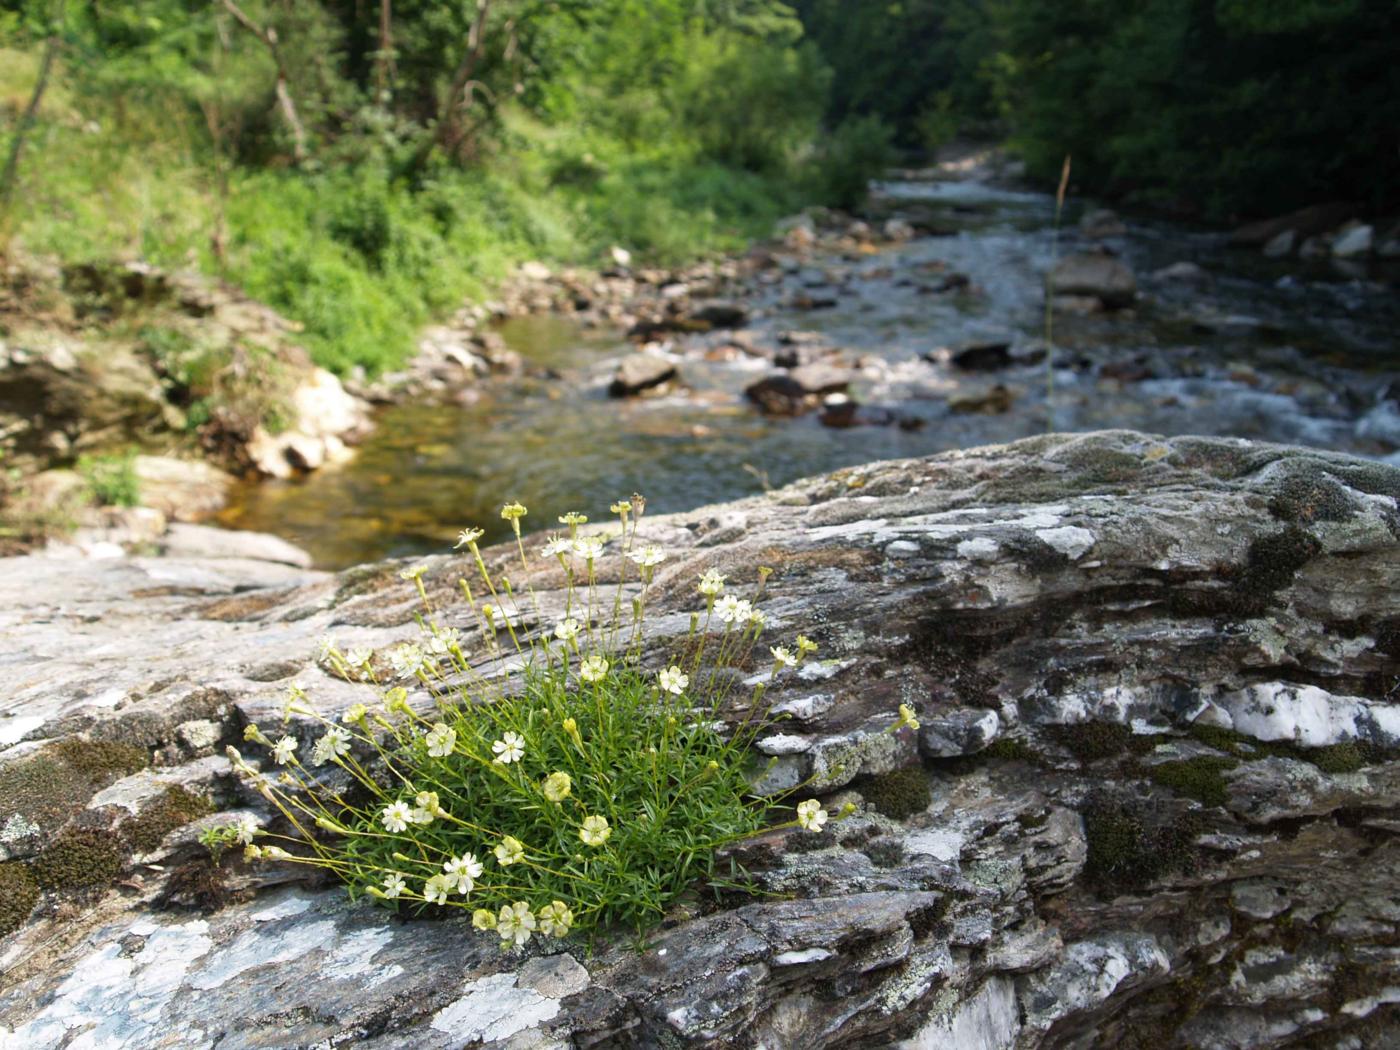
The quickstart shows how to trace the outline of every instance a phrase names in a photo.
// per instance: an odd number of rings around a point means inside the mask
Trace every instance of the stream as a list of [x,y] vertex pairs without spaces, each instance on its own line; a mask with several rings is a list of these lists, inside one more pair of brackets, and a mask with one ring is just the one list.
[[[443,551],[465,524],[482,525],[493,540],[507,535],[498,507],[518,499],[540,516],[525,521],[539,529],[567,508],[602,519],[612,501],[635,490],[646,494],[649,511],[677,511],[744,496],[840,466],[1014,440],[1047,430],[1047,387],[1054,430],[1129,428],[1169,435],[1197,433],[1310,445],[1400,461],[1397,274],[1332,260],[1265,259],[1254,251],[1227,247],[1224,235],[1129,216],[1127,234],[1106,241],[1136,273],[1140,295],[1132,310],[1081,316],[1055,314],[1051,370],[1035,357],[1045,346],[1043,276],[1055,260],[1091,244],[1074,226],[1082,209],[1070,206],[1057,236],[1052,196],[969,181],[909,181],[878,185],[884,207],[916,213],[937,232],[862,253],[782,253],[741,300],[751,314],[745,333],[755,346],[776,346],[783,331],[819,332],[854,368],[852,398],[888,425],[828,426],[815,413],[796,418],[765,418],[743,395],[745,387],[776,370],[768,357],[722,351],[733,332],[677,337],[670,348],[683,382],[661,396],[613,399],[606,389],[619,361],[634,350],[622,332],[586,328],[565,314],[545,314],[508,319],[498,331],[529,366],[523,378],[487,382],[470,405],[400,404],[385,408],[354,460],[295,480],[246,484],[218,520],[226,526],[278,533],[309,550],[320,567],[338,568],[379,558]],[[935,349],[988,341],[1011,345],[1012,361],[992,371],[960,369]],[[1164,270],[1184,261],[1206,271],[1183,279]],[[936,292],[948,274],[967,275],[967,285]]]

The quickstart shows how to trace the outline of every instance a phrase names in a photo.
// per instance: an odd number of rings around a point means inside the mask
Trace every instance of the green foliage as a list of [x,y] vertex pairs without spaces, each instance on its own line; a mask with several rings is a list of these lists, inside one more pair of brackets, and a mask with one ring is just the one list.
[[816,183],[815,196],[837,207],[855,209],[864,201],[871,180],[884,172],[894,160],[893,129],[878,116],[867,115],[845,119],[823,142],[811,170]]
[[1065,4],[1047,0],[1015,0],[992,8],[998,40],[995,66],[999,90],[1032,173],[1050,183],[1066,153],[1074,155],[1076,182],[1161,205],[1183,206],[1219,218],[1238,212],[1271,214],[1314,201],[1349,197],[1381,208],[1397,199],[1392,169],[1400,75],[1389,46],[1400,30],[1400,8],[1388,0],[1351,0],[1336,4],[1307,0],[1267,3],[1262,0],[1154,0],[1128,8],[1108,3]]
[[[496,662],[509,658],[507,674],[483,677],[467,660],[434,595],[445,581],[426,580],[426,566],[403,571],[423,600],[423,638],[384,655],[363,651],[343,653],[328,640],[321,663],[349,681],[416,678],[436,701],[428,713],[410,708],[404,687],[383,688],[375,708],[357,704],[335,721],[319,715],[295,687],[286,714],[310,719],[320,736],[306,756],[292,734],[273,740],[254,724],[245,737],[268,749],[283,775],[273,782],[231,749],[234,763],[299,831],[315,825],[325,835],[260,836],[294,846],[262,845],[240,827],[205,836],[212,850],[242,838],[252,859],[290,860],[323,867],[348,884],[350,894],[417,911],[465,908],[479,929],[496,931],[505,949],[523,945],[535,934],[556,936],[621,924],[643,934],[699,878],[719,889],[731,879],[714,864],[718,848],[759,831],[775,798],[750,798],[750,745],[769,719],[762,698],[768,683],[816,647],[801,637],[792,650],[774,646],[770,675],[745,698],[731,696],[733,684],[751,671],[750,654],[764,626],[749,600],[723,594],[723,578],[710,571],[699,582],[705,601],[680,652],[668,654],[659,673],[643,669],[644,621],[654,570],[666,555],[654,546],[638,544],[633,502],[618,503],[622,539],[611,551],[599,536],[576,537],[580,517],[566,514],[571,539],[553,539],[536,557],[567,576],[563,618],[550,630],[526,632],[517,598],[504,579],[491,575],[476,545],[482,531],[467,530],[462,538],[489,602],[477,602],[466,579],[457,582]],[[818,833],[829,817],[815,798],[800,803],[794,824]],[[348,791],[318,771],[328,765],[350,778]],[[615,589],[600,591],[596,576],[620,569]],[[526,509],[513,503],[501,515],[517,526]],[[523,574],[533,573],[523,544],[517,543]],[[539,603],[529,594],[533,622],[541,621]]]
[[112,507],[134,507],[140,504],[140,484],[135,468],[136,452],[133,450],[119,454],[84,456],[79,459],[77,466],[79,472],[87,481],[94,496],[101,505]]

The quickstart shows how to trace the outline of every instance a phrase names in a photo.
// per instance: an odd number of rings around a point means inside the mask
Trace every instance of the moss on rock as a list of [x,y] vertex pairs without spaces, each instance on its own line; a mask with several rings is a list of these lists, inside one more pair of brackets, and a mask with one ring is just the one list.
[[863,797],[881,814],[892,819],[905,819],[926,809],[932,800],[928,777],[921,768],[905,768],[876,776],[861,785],[859,789]]
[[0,795],[8,812],[17,813],[38,825],[42,833],[49,834],[57,830],[98,791],[119,779],[144,768],[150,757],[144,749],[127,744],[68,738],[0,767]]
[[206,798],[177,785],[170,787],[157,799],[145,808],[134,818],[125,822],[121,828],[121,835],[134,853],[146,853],[156,849],[170,832],[214,811],[214,805]]
[[85,827],[69,827],[60,832],[44,849],[32,863],[33,876],[41,888],[52,890],[77,889],[100,885],[115,879],[121,872],[124,861],[121,837],[101,828]]
[[31,912],[40,895],[39,885],[26,865],[19,862],[11,861],[0,863],[0,936],[10,933],[21,925]]
[[1200,820],[1187,813],[1168,824],[1154,824],[1147,819],[1137,804],[1100,794],[1090,798],[1083,811],[1087,845],[1086,878],[1101,889],[1110,891],[1139,889],[1156,879],[1176,871],[1193,869],[1198,862],[1198,852],[1193,840],[1204,830]]
[[1122,723],[1096,720],[1086,722],[1047,726],[1046,731],[1051,738],[1066,748],[1083,764],[1120,755],[1132,745],[1134,735],[1130,727]]
[[1234,768],[1239,764],[1236,759],[1214,756],[1200,756],[1195,758],[1179,761],[1166,762],[1147,767],[1146,774],[1154,782],[1170,789],[1176,793],[1195,799],[1208,806],[1223,806],[1228,800],[1227,785],[1223,777],[1224,772]]

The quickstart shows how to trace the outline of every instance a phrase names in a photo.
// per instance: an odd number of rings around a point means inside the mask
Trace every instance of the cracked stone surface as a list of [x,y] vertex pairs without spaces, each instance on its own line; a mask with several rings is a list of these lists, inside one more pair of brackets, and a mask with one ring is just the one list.
[[[696,573],[714,566],[742,587],[770,565],[767,645],[806,632],[821,643],[820,659],[780,682],[771,695],[783,717],[760,740],[774,762],[760,791],[816,776],[829,805],[853,801],[858,813],[820,838],[773,830],[732,849],[763,892],[716,907],[681,904],[646,944],[553,942],[510,956],[462,922],[397,918],[285,871],[226,859],[227,893],[201,908],[171,886],[198,851],[198,829],[237,812],[267,819],[215,755],[252,720],[272,721],[292,680],[329,711],[372,697],[370,687],[334,681],[315,661],[319,636],[380,652],[415,635],[415,595],[392,562],[332,574],[236,557],[0,560],[0,775],[62,759],[65,742],[125,744],[144,750],[149,767],[74,782],[71,827],[136,828],[176,785],[209,799],[224,817],[194,817],[122,858],[120,874],[79,890],[46,893],[0,945],[0,1045],[6,1050],[179,1047],[663,1047],[1137,1048],[1394,1047],[1400,1039],[1400,470],[1340,455],[1236,441],[1111,433],[1035,438],[1005,446],[851,468],[726,506],[643,520],[642,535],[674,553],[658,571],[650,628],[659,642],[686,634]],[[8,865],[30,865],[58,826],[34,836],[19,796],[0,799]],[[892,773],[913,769],[929,790],[907,809],[891,809]],[[447,602],[462,562],[429,558],[428,593]],[[531,579],[550,618],[561,600],[559,570],[543,563]],[[902,702],[919,712],[920,731],[884,732]]]

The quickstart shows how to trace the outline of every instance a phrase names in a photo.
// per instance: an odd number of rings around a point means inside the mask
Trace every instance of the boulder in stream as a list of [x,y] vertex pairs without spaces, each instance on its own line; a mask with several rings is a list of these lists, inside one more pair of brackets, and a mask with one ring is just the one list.
[[666,357],[646,352],[637,352],[627,357],[620,363],[608,388],[609,396],[618,397],[633,396],[658,387],[676,378],[678,374],[675,363]]
[[1136,297],[1137,285],[1131,269],[1120,259],[1106,254],[1081,253],[1062,258],[1047,275],[1047,294],[1054,296],[1093,297],[1109,309],[1130,306]]

